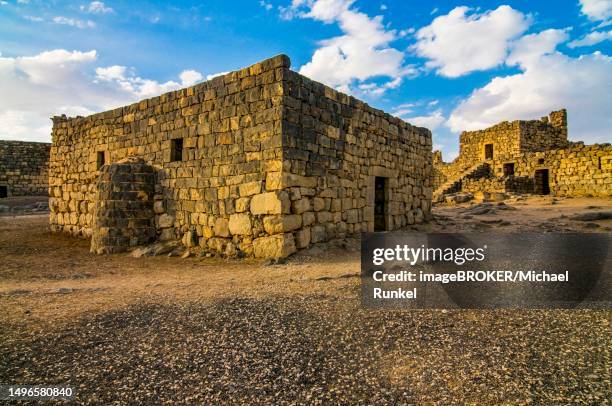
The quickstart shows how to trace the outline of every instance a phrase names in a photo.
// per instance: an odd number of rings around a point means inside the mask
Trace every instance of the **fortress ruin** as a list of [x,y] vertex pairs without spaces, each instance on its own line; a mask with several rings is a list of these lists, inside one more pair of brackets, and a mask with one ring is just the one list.
[[562,196],[590,196],[603,197],[612,196],[612,146],[608,144],[585,145],[581,142],[570,142],[568,138],[566,109],[552,112],[539,120],[503,122],[483,130],[463,132],[460,136],[460,151],[458,157],[450,163],[443,162],[441,152],[435,151],[433,157],[433,201],[442,201],[446,195],[458,192],[485,193],[510,192]]
[[290,70],[290,58],[281,55],[193,86],[102,113],[76,118],[54,117],[49,180],[51,230],[92,238],[91,251],[98,253],[119,252],[157,240],[181,239],[189,247],[197,246],[229,256],[240,255],[279,259],[311,244],[365,231],[393,230],[422,221],[429,216],[431,203],[432,143],[430,130],[412,125]]

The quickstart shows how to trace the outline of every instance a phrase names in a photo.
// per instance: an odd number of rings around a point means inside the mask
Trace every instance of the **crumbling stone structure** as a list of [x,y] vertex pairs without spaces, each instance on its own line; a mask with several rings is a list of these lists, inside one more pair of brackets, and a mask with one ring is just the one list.
[[93,214],[93,221],[91,247],[91,251],[98,254],[107,253],[123,252],[130,248],[146,244],[155,239],[156,235],[154,212],[155,180],[155,169],[139,158],[131,157],[118,162],[102,166],[97,185],[97,194]]
[[51,144],[47,143],[0,140],[0,198],[12,196],[39,195],[46,195],[48,192],[48,175],[49,157]]
[[460,136],[460,154],[451,164],[443,162],[441,152],[436,150],[433,154],[433,172],[434,201],[441,201],[445,194],[461,191],[466,192],[508,192],[546,194],[561,196],[612,196],[612,148],[611,144],[589,145],[568,141],[567,122],[567,114],[564,108],[538,120],[503,122],[483,130],[463,132]]
[[[63,116],[54,118],[50,171],[50,229],[88,237],[105,233],[100,227],[122,228],[126,224],[112,219],[118,211],[100,211],[106,198],[101,191],[111,166],[128,157],[138,157],[155,169],[155,191],[152,202],[156,238],[162,240],[181,239],[186,246],[195,245],[230,256],[234,255],[279,258],[312,244],[364,231],[393,230],[424,220],[430,213],[432,186],[431,134],[428,129],[416,127],[290,70],[290,59],[282,55],[188,88],[168,93],[124,107],[86,117],[67,118]],[[136,232],[136,227],[117,232],[122,238],[101,246],[128,246],[127,238]],[[99,237],[95,237],[92,249],[97,252]],[[121,204],[133,204],[134,195]]]

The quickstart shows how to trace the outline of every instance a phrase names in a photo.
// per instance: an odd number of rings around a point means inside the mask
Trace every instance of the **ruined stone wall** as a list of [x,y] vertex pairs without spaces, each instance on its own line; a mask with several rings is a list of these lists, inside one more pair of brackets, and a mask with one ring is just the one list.
[[[100,162],[115,162],[129,156],[137,156],[156,168],[159,190],[153,198],[158,238],[162,240],[181,238],[187,246],[197,245],[228,255],[254,255],[258,257],[282,257],[308,244],[372,228],[373,180],[376,175],[389,177],[389,230],[418,221],[430,213],[431,135],[428,130],[416,128],[291,71],[287,56],[279,56],[188,88],[169,93],[121,108],[83,118],[56,117],[54,121],[50,184],[51,229],[90,237]],[[182,160],[172,162],[173,140],[183,140]]]
[[[155,202],[156,224],[159,239],[174,239],[189,233],[189,240],[217,250],[225,250],[231,241],[230,249],[252,253],[253,238],[265,233],[258,204],[266,199],[265,193],[276,186],[266,184],[266,172],[281,170],[282,162],[280,103],[283,89],[280,81],[281,70],[289,68],[288,57],[277,57],[188,88],[168,93],[127,106],[90,116],[70,119],[55,117],[54,122],[50,169],[50,220],[52,231],[63,231],[76,235],[91,236],[100,153],[106,163],[115,162],[129,156],[137,156],[156,168],[160,190]],[[182,139],[183,148],[180,160],[172,162],[173,140]]]
[[576,143],[567,148],[521,154],[511,161],[501,160],[492,162],[498,174],[505,163],[514,163],[515,174],[511,176],[494,176],[477,179],[463,179],[460,191],[467,192],[504,192],[531,193],[538,192],[535,188],[535,174],[537,170],[548,170],[550,194],[558,196],[578,197],[583,196],[594,196],[601,197],[612,196],[612,148],[609,144],[597,145],[585,145],[581,143]]
[[[509,122],[505,121],[485,129],[473,131],[463,131],[460,136],[460,152],[458,157],[450,163],[444,163],[440,154],[434,160],[434,172],[433,183],[434,189],[476,164],[485,161],[485,145],[489,144],[493,145],[493,159],[487,161],[495,163],[515,160],[520,155],[527,152],[541,151],[564,148],[569,145],[567,137],[567,110],[563,109],[552,113],[538,120],[520,120]],[[493,168],[495,174],[502,174],[501,165]]]
[[8,141],[0,140],[0,187],[6,187],[7,195],[12,196],[37,195],[46,195],[48,192],[48,177],[49,155],[51,144],[47,143],[12,141]]
[[296,217],[296,243],[298,247],[357,232],[374,231],[374,197],[375,177],[387,178],[385,229],[392,230],[421,221],[429,215],[431,200],[431,133],[427,129],[415,127],[355,99],[291,71],[287,71],[283,118],[283,131],[285,144],[283,165],[287,173],[287,183],[291,201],[291,214]]
[[525,154],[515,162],[515,176],[534,178],[535,171],[539,169],[548,169],[550,190],[551,194],[559,196],[598,196],[603,197],[612,196],[612,146],[608,144],[585,145],[581,143],[576,143],[567,148]]
[[530,152],[564,148],[569,146],[567,128],[567,114],[565,109],[549,113],[551,114],[547,117],[543,117],[539,120],[524,121],[520,121],[521,147],[521,152]]
[[91,252],[100,254],[122,252],[134,247],[151,242],[156,236],[155,220],[153,211],[155,191],[155,170],[141,159],[132,157],[120,161],[102,166],[97,186],[97,192],[93,217],[94,225],[92,229]]
[[458,170],[458,165],[453,165],[453,164],[444,162],[442,156],[442,152],[438,150],[433,152],[432,169],[432,178],[431,176],[432,188],[434,189],[443,184]]
[[493,159],[502,159],[517,155],[521,150],[521,122],[515,121],[513,122],[503,122],[483,130],[471,131],[465,131],[460,136],[460,153],[457,161],[462,163],[462,167],[468,167],[477,163],[485,160],[485,144],[493,144]]

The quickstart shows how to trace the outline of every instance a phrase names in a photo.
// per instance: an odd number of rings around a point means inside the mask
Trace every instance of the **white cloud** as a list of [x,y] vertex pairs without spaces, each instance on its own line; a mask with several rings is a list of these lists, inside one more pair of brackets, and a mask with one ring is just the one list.
[[41,17],[37,16],[26,15],[22,17],[28,21],[35,22],[42,22],[45,20]]
[[81,11],[92,13],[105,14],[112,13],[114,12],[113,8],[109,7],[106,6],[104,2],[98,1],[92,1],[89,5],[85,6],[84,5],[80,6]]
[[503,5],[494,10],[479,14],[467,14],[470,9],[466,7],[458,7],[452,10],[446,15],[440,16],[434,19],[431,24],[418,30],[416,34],[417,42],[412,48],[418,56],[428,59],[426,67],[436,70],[438,74],[449,77],[458,77],[473,71],[490,69],[502,63],[505,59],[511,41],[524,32],[529,26],[530,18],[508,6]]
[[440,127],[446,120],[446,119],[443,115],[441,110],[437,110],[430,114],[429,115],[408,117],[404,115],[399,115],[403,120],[413,125],[421,127],[425,127],[432,131],[433,131]]
[[5,6],[9,4],[7,1],[3,0],[1,2],[0,0],[0,5]]
[[220,72],[206,75],[206,79],[207,81],[219,76],[221,76],[229,73],[229,71],[223,71],[225,72]]
[[580,0],[581,12],[588,17],[591,21],[606,21],[612,19],[612,1],[608,0]]
[[385,4],[381,4],[380,6],[380,10],[384,11],[388,9],[387,5]]
[[193,70],[185,70],[179,76],[179,81],[160,82],[136,76],[132,69],[117,65],[105,67],[95,67],[98,53],[94,50],[86,52],[59,49],[45,52],[32,56],[14,57],[0,57],[0,87],[3,97],[0,98],[0,138],[12,139],[49,141],[51,124],[50,117],[58,114],[77,115],[86,115],[128,104],[143,98],[153,96],[190,85],[202,79],[202,74]]
[[185,86],[191,86],[202,80],[203,78],[202,74],[200,72],[193,70],[184,70],[179,76],[180,81],[181,79],[181,84]]
[[57,24],[73,26],[82,29],[87,28],[91,28],[95,27],[95,23],[90,20],[83,20],[65,17],[63,16],[57,16],[53,18],[53,22]]
[[273,5],[272,4],[267,2],[264,0],[260,0],[259,5],[260,3],[260,6],[267,10],[271,10],[273,7]]
[[529,66],[544,55],[554,52],[558,44],[565,42],[568,38],[567,29],[549,29],[538,33],[526,35],[515,41],[511,46],[511,51],[505,63],[511,66],[518,65],[525,66]]
[[415,68],[403,65],[404,53],[390,46],[390,42],[397,38],[396,31],[385,29],[382,16],[371,17],[353,8],[353,0],[294,0],[291,6],[284,12],[285,17],[299,16],[301,18],[310,18],[328,24],[337,23],[343,35],[321,41],[310,61],[299,69],[300,73],[343,91],[379,95],[388,89],[395,88],[401,83],[402,77],[415,74]]
[[[535,119],[563,107],[568,109],[569,134],[571,139],[589,142],[609,142],[612,119],[608,107],[612,105],[612,58],[598,52],[573,58],[558,52],[553,52],[550,47],[555,36],[549,30],[542,33],[525,37],[522,46],[518,45],[509,62],[519,65],[523,72],[517,74],[495,78],[483,87],[475,90],[470,96],[459,104],[451,114],[447,124],[455,132],[485,128],[502,120]],[[528,48],[533,52],[522,52]],[[531,41],[532,47],[526,46]],[[517,49],[524,49],[520,53]],[[536,56],[539,51],[542,55]]]
[[104,68],[100,67],[95,70],[97,78],[103,81],[121,80],[125,79],[127,68],[124,66],[114,65]]
[[181,72],[179,76],[180,82],[173,81],[169,81],[162,83],[148,79],[144,79],[136,75],[125,66],[114,65],[107,67],[99,67],[95,69],[96,76],[96,80],[101,83],[105,82],[114,84],[119,89],[131,96],[133,100],[151,97],[167,92],[190,86],[201,80],[203,78],[202,74],[194,70],[185,70]]
[[592,32],[584,36],[583,38],[569,42],[568,45],[571,48],[582,47],[587,46],[591,46],[607,40],[612,40],[612,31],[599,32],[595,31],[597,32]]

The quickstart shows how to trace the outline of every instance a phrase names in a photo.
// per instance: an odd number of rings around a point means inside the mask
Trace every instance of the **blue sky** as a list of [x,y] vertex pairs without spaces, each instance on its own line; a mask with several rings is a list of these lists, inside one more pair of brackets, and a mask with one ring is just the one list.
[[51,114],[86,115],[201,81],[212,75],[240,68],[282,52],[290,56],[295,70],[358,97],[377,107],[432,130],[435,144],[449,160],[457,153],[459,131],[481,128],[505,119],[535,119],[563,106],[568,108],[571,139],[592,142],[610,142],[612,91],[612,0],[431,2],[391,0],[374,1],[344,0],[162,1],[84,1],[0,0],[0,138],[48,141]]

